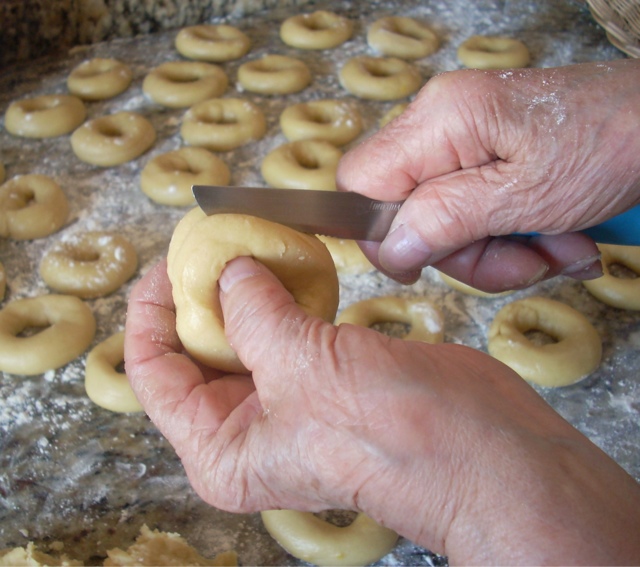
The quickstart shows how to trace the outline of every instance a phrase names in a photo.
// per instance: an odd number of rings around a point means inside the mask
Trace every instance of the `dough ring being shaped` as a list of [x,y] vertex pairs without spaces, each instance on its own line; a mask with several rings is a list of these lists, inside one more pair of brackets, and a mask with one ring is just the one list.
[[465,67],[479,69],[499,69],[520,68],[528,66],[530,62],[530,54],[528,48],[520,41],[512,38],[497,36],[486,36],[476,35],[470,37],[459,46],[457,53],[458,58]]
[[124,343],[125,335],[122,331],[112,335],[94,347],[87,355],[85,366],[85,389],[88,396],[94,403],[107,410],[121,413],[138,412],[143,410],[134,393],[129,383],[125,373],[117,371],[124,361]]
[[375,268],[361,250],[356,241],[320,235],[316,236],[325,244],[333,259],[338,273],[341,274],[364,274],[375,270]]
[[[587,376],[599,366],[601,358],[602,344],[599,334],[586,317],[575,309],[561,302],[541,297],[530,297],[509,303],[498,312],[489,329],[488,340],[488,350],[490,354],[510,367],[524,379],[544,387],[558,387],[570,385]],[[556,342],[540,345],[533,342],[524,334],[533,330],[540,331],[553,338]]]
[[439,48],[440,42],[436,34],[424,23],[410,17],[396,16],[388,16],[376,20],[369,28],[367,32],[367,42],[370,47],[381,54],[388,57],[397,57],[403,59],[419,59],[429,56]]
[[44,255],[39,267],[40,276],[48,286],[57,292],[77,296],[85,299],[101,297],[114,292],[133,276],[137,268],[137,255],[134,247],[124,236],[114,233],[98,231],[93,231],[78,234],[57,243]]
[[186,143],[193,146],[199,146],[214,151],[228,151],[262,138],[266,132],[267,126],[266,119],[261,109],[248,100],[236,98],[220,98],[207,100],[192,106],[184,115],[180,131],[181,136]]
[[348,60],[339,72],[339,79],[342,86],[353,95],[365,99],[384,101],[395,100],[411,95],[419,89],[422,83],[422,79],[419,70],[413,65],[399,58],[358,56]]
[[44,95],[12,102],[5,113],[5,127],[8,132],[16,136],[31,138],[48,138],[61,136],[69,133],[76,129],[86,119],[86,108],[81,99],[73,95]]
[[37,174],[27,174],[13,177],[0,186],[0,236],[17,240],[28,240],[46,237],[60,229],[67,220],[69,210],[68,201],[63,191],[57,183],[48,176]]
[[287,107],[280,116],[279,122],[284,135],[290,142],[305,139],[314,139],[327,141],[337,146],[343,146],[355,139],[361,132],[363,128],[362,119],[357,109],[346,101],[334,99],[327,99],[300,103]]
[[438,272],[440,279],[451,288],[466,294],[475,296],[488,298],[505,296],[514,293],[511,291],[507,291],[495,293],[491,293],[475,288],[448,275],[441,272]]
[[280,38],[286,44],[295,48],[309,50],[318,50],[331,49],[339,46],[351,38],[353,31],[353,23],[349,19],[332,12],[323,10],[319,10],[311,13],[295,15],[286,19],[282,24],[280,30]]
[[194,208],[179,222],[173,234],[168,253],[168,274],[173,286],[173,296],[176,307],[176,328],[184,347],[194,358],[207,365],[227,372],[242,373],[248,372],[226,339],[222,314],[217,291],[218,278],[228,261],[240,256],[251,256],[262,263],[277,276],[294,298],[297,304],[308,314],[332,322],[337,311],[339,287],[337,275],[330,253],[317,238],[259,218],[245,215],[223,214],[206,216],[200,208]]
[[[8,303],[0,312],[0,370],[13,374],[34,375],[59,368],[72,361],[86,350],[93,340],[96,328],[96,322],[91,310],[81,299],[73,296],[50,294],[31,298],[19,299]],[[23,337],[19,336],[23,331],[31,328],[41,329],[35,334]]]
[[309,512],[302,512],[291,510],[270,510],[261,512],[261,517],[265,527],[269,533],[287,552],[301,560],[320,566],[361,565],[368,565],[387,555],[396,545],[398,535],[393,531],[380,525],[363,513],[358,514],[352,523],[344,527],[339,527],[324,520]]
[[251,44],[249,37],[236,27],[228,25],[201,24],[184,28],[179,31],[175,39],[175,47],[180,54],[189,59],[213,62],[223,62],[235,60],[241,58],[250,50]]
[[131,83],[133,76],[131,68],[127,65],[115,59],[109,58],[95,58],[83,62],[73,69],[67,79],[67,87],[70,93],[84,100],[91,101],[110,99],[125,91]]
[[305,63],[297,58],[281,55],[268,54],[262,57],[242,64],[238,70],[238,80],[242,88],[251,92],[264,95],[282,95],[296,93],[307,87],[311,81],[311,72]]
[[127,111],[122,111],[112,114],[96,118],[85,123],[74,132],[71,137],[71,143],[73,151],[80,160],[90,164],[105,167],[115,166],[133,160],[147,151],[155,142],[156,134],[152,125],[146,118],[139,114]]
[[266,182],[274,188],[291,188],[336,191],[336,174],[338,163],[344,153],[331,143],[319,140],[300,140],[281,145],[266,155],[261,164],[261,173]]
[[230,171],[227,165],[219,158],[204,148],[192,147],[184,147],[157,156],[148,162],[142,170],[140,180],[141,190],[152,200],[162,205],[179,206],[193,205],[195,201],[192,191],[192,185],[228,185],[230,178]]
[[208,63],[193,61],[172,61],[161,64],[145,76],[142,87],[145,94],[157,104],[170,108],[182,108],[189,107],[204,100],[221,96],[226,90],[228,86],[228,79],[224,70],[219,66]]
[[[600,301],[606,304],[620,309],[635,310],[640,310],[640,247],[635,246],[606,245],[598,244],[601,254],[604,275],[598,279],[582,281],[585,288]],[[637,277],[615,277],[611,271],[611,265],[621,265],[637,275]]]
[[345,308],[336,319],[335,324],[348,323],[364,327],[370,327],[376,324],[385,323],[401,323],[410,325],[409,331],[403,338],[404,340],[425,342],[433,344],[442,343],[444,336],[444,320],[442,314],[426,298],[405,298],[394,296],[383,296],[359,301]]

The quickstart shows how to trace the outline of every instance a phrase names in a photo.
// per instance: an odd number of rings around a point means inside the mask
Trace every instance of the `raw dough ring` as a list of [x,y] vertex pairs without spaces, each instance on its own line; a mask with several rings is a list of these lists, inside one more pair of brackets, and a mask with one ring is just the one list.
[[230,178],[230,171],[227,165],[219,158],[206,149],[195,147],[185,147],[157,156],[147,163],[141,173],[140,181],[141,189],[149,198],[160,204],[174,206],[182,206],[193,205],[195,200],[192,191],[192,185],[228,185]]
[[115,59],[105,58],[95,58],[83,62],[73,69],[67,79],[67,87],[72,94],[84,100],[93,101],[110,99],[125,91],[129,86],[133,78],[133,74],[129,66]]
[[228,151],[262,138],[266,132],[267,126],[264,114],[259,107],[247,100],[235,98],[223,98],[207,100],[193,106],[186,112],[181,125],[180,133],[184,141],[190,145],[203,147],[213,151]]
[[259,218],[244,215],[222,214],[206,216],[200,208],[194,208],[178,223],[169,246],[168,259],[168,274],[173,286],[173,296],[176,307],[176,328],[186,350],[195,358],[206,365],[229,372],[243,373],[247,371],[226,339],[217,289],[218,278],[228,261],[240,256],[251,256],[266,265],[282,282],[306,313],[333,322],[337,310],[339,286],[336,271],[331,257],[325,246],[316,238]]
[[229,25],[214,25],[202,24],[181,29],[175,39],[175,46],[178,52],[186,58],[212,62],[224,62],[239,59],[247,53],[251,46],[251,42],[247,35],[237,28]]
[[238,80],[243,89],[252,92],[265,95],[280,95],[296,93],[307,87],[311,81],[311,74],[306,64],[301,60],[287,56],[270,54],[243,64],[238,68]]
[[383,296],[359,301],[345,308],[336,319],[335,324],[348,323],[369,328],[377,323],[402,323],[410,325],[410,329],[404,340],[422,341],[434,344],[442,342],[444,337],[444,321],[442,315],[430,302],[423,298],[405,298],[394,296]]
[[[509,303],[499,311],[489,329],[488,342],[488,350],[490,354],[510,367],[526,380],[545,387],[556,387],[570,385],[584,378],[597,368],[601,359],[602,344],[599,334],[586,317],[576,310],[562,302],[540,297],[531,297]],[[558,341],[547,345],[536,345],[525,336],[526,331],[541,331]]]
[[133,276],[137,268],[137,255],[134,247],[124,236],[114,233],[94,231],[82,233],[61,241],[52,247],[44,256],[39,267],[40,275],[47,285],[57,292],[73,295],[86,299],[105,296],[115,291]]
[[376,20],[369,28],[367,32],[367,42],[370,47],[385,56],[406,59],[420,59],[432,54],[439,48],[440,43],[438,37],[427,25],[413,18],[398,16],[388,16]]
[[361,565],[368,565],[387,555],[395,546],[398,536],[395,532],[378,524],[363,513],[358,514],[354,521],[348,526],[340,527],[325,521],[311,513],[291,510],[271,510],[261,512],[261,517],[267,531],[287,552],[301,560],[320,566]]
[[352,141],[361,133],[363,126],[360,114],[354,106],[343,100],[331,99],[324,99],[300,103],[287,107],[280,116],[279,122],[284,135],[290,141],[295,141],[303,139],[312,139],[323,140],[338,146],[342,146]]
[[10,104],[5,114],[5,127],[8,132],[17,136],[32,138],[47,138],[60,136],[70,133],[80,125],[86,119],[86,108],[81,99],[72,95],[43,95],[18,101]]
[[343,154],[341,150],[328,142],[317,140],[300,140],[281,145],[266,155],[261,164],[261,173],[266,182],[271,186],[277,188],[293,188],[319,190],[336,190],[336,184],[335,180],[338,163]]
[[355,96],[365,99],[384,101],[395,100],[411,95],[420,88],[422,81],[419,70],[414,66],[399,58],[359,56],[348,60],[340,70],[339,77],[341,85],[349,92]]
[[6,237],[18,240],[26,240],[46,237],[60,229],[66,221],[68,216],[68,201],[63,191],[57,183],[48,176],[36,174],[29,174],[14,177],[0,186],[0,237]]
[[[597,279],[583,281],[583,285],[592,295],[605,304],[621,309],[640,310],[640,247],[634,246],[623,246],[598,244],[602,256],[603,276]],[[611,264],[620,264],[636,274],[636,278],[619,278],[611,274],[610,268]]]
[[[16,300],[6,305],[0,312],[0,370],[14,374],[33,375],[56,369],[72,361],[86,350],[93,340],[95,334],[96,322],[91,310],[84,302],[77,297],[51,294],[37,297]],[[31,327],[42,328],[39,333],[26,337],[18,336],[21,332]]]
[[350,240],[320,235],[316,236],[325,244],[333,259],[336,269],[339,274],[361,274],[370,272],[375,270],[375,268],[362,251],[355,240]]
[[353,27],[351,20],[329,11],[319,10],[311,13],[295,15],[286,19],[282,24],[280,30],[280,37],[285,44],[299,49],[314,50],[334,49],[352,37]]
[[226,90],[228,86],[228,79],[224,70],[216,65],[202,62],[190,61],[172,61],[161,64],[146,75],[142,87],[146,95],[156,103],[169,108],[181,108],[188,107],[207,99],[221,96]]
[[138,412],[143,410],[134,393],[124,372],[120,372],[116,369],[124,362],[124,340],[126,334],[122,331],[112,335],[94,347],[87,356],[85,367],[85,389],[88,396],[94,403],[108,410],[115,412]]
[[132,160],[140,156],[150,148],[156,139],[156,133],[151,123],[141,115],[133,112],[123,111],[113,114],[96,118],[85,123],[72,134],[71,140],[72,149],[79,159],[89,164],[106,167],[118,165]]
[[507,37],[474,35],[469,38],[459,46],[457,53],[458,58],[462,64],[469,68],[482,69],[505,69],[526,67],[530,62],[530,54],[528,49],[521,41]]

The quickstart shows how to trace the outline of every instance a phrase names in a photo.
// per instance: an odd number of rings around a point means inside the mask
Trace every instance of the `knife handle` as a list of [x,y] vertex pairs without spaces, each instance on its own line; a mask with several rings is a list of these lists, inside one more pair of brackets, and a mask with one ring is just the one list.
[[[591,237],[598,243],[619,245],[640,246],[640,204],[602,223],[581,231]],[[522,234],[528,236],[534,236],[540,233],[533,232]]]

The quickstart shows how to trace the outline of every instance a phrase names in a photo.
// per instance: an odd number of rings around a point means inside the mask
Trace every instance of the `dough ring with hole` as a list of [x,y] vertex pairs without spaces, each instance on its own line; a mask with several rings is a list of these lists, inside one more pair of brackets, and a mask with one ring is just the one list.
[[440,43],[438,37],[427,25],[420,21],[409,17],[397,16],[389,16],[376,20],[367,30],[367,42],[370,47],[384,56],[405,59],[418,59],[426,57],[434,53],[439,47]]
[[419,70],[413,65],[399,58],[358,56],[348,60],[339,72],[339,79],[342,86],[353,95],[361,98],[379,101],[389,101],[406,97],[414,93],[420,88],[422,81]]
[[242,64],[238,70],[238,81],[244,90],[263,95],[281,95],[297,93],[307,87],[311,81],[311,74],[308,67],[302,60],[282,55],[269,54],[262,57]]
[[[602,349],[601,339],[597,331],[583,314],[562,302],[540,297],[528,297],[508,304],[498,312],[489,329],[488,340],[488,350],[490,354],[510,367],[524,379],[544,387],[557,387],[570,385],[591,374],[600,364]],[[524,334],[529,331],[540,331],[557,341],[550,344],[537,345]]]
[[316,236],[325,244],[331,255],[334,261],[338,274],[362,274],[370,272],[376,269],[371,263],[362,251],[356,241],[320,235]]
[[138,412],[143,410],[134,393],[124,372],[119,372],[118,367],[124,362],[124,332],[119,332],[112,335],[94,347],[87,355],[85,367],[85,389],[88,396],[94,403],[110,411],[126,413],[131,412]]
[[395,296],[385,296],[360,301],[345,308],[336,319],[335,324],[348,323],[365,327],[370,327],[378,323],[387,323],[396,322],[410,325],[410,330],[403,340],[412,340],[426,342],[434,344],[442,342],[444,335],[444,321],[442,315],[428,300],[419,297],[411,298],[403,298]]
[[[0,370],[13,374],[34,375],[61,367],[78,357],[87,349],[93,340],[96,328],[96,322],[91,310],[82,300],[73,296],[51,294],[37,297],[14,300],[6,305],[0,312]],[[39,332],[30,336],[20,337],[20,333],[29,328],[40,328]]]
[[189,59],[220,63],[239,59],[250,50],[251,42],[248,36],[239,29],[233,26],[221,24],[217,25],[209,24],[202,24],[184,28],[179,31],[175,39],[175,47],[180,54]]
[[339,527],[319,518],[312,513],[289,510],[272,510],[261,512],[261,516],[266,529],[270,534],[287,552],[301,560],[320,566],[359,565],[368,565],[383,557],[393,549],[399,536],[393,531],[380,525],[361,512],[349,526]]
[[70,133],[80,125],[86,119],[86,108],[81,99],[73,95],[43,95],[14,102],[10,104],[5,114],[5,127],[8,132],[17,136],[32,138],[48,138],[61,136]]
[[69,208],[67,198],[58,184],[48,176],[36,174],[29,174],[14,177],[0,186],[0,237],[6,237],[18,240],[26,240],[46,237],[60,229],[67,220]]
[[293,296],[297,304],[308,314],[333,322],[338,304],[338,280],[332,258],[325,246],[314,236],[303,234],[284,226],[251,216],[228,214],[206,216],[198,207],[185,215],[174,231],[168,251],[168,274],[173,287],[173,296],[176,308],[176,325],[178,334],[186,350],[195,358],[206,365],[229,372],[247,372],[226,339],[222,314],[217,292],[217,280],[228,261],[241,256],[250,256],[262,263],[276,275]]
[[458,58],[465,67],[479,69],[505,69],[526,67],[530,62],[530,54],[528,48],[520,41],[512,38],[496,36],[483,36],[477,35],[471,37],[461,44],[457,53]]
[[[583,285],[592,295],[605,304],[621,309],[640,310],[640,247],[598,244],[602,256],[603,276],[597,279],[583,281]],[[623,278],[612,275],[610,267],[615,264],[620,264],[635,273],[637,277]]]
[[84,100],[91,101],[110,99],[125,91],[129,86],[133,78],[133,74],[129,66],[115,59],[107,58],[95,58],[83,62],[73,69],[67,79],[67,86],[70,93]]
[[286,19],[282,24],[280,30],[280,37],[285,44],[299,49],[312,50],[323,50],[337,47],[349,39],[353,31],[353,24],[349,19],[329,11],[319,10],[311,13],[295,15]]
[[43,257],[39,267],[41,277],[49,287],[58,292],[77,296],[85,299],[105,296],[117,290],[132,277],[137,268],[137,255],[134,247],[124,236],[115,233],[99,231],[91,231],[78,234],[60,241],[51,248]]

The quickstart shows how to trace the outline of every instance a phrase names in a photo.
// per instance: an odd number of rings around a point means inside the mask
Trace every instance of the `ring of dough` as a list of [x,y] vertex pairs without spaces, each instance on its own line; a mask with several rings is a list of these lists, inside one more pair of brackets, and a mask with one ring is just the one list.
[[311,13],[295,15],[286,19],[282,24],[280,30],[280,38],[286,44],[295,48],[309,50],[321,50],[335,48],[351,38],[353,30],[353,25],[350,19],[338,15],[329,11],[319,10]]
[[[13,374],[34,375],[59,368],[72,361],[86,350],[93,340],[96,328],[95,319],[90,308],[79,297],[50,294],[37,297],[16,300],[7,304],[0,312],[0,370]],[[31,328],[41,329],[35,334],[23,337],[19,336],[23,331]]]
[[[621,309],[640,310],[640,247],[634,246],[623,246],[598,244],[601,254],[604,275],[602,277],[592,280],[583,281],[583,285],[592,295],[605,304]],[[612,275],[610,267],[616,263],[635,273],[638,277],[623,278]]]
[[470,37],[459,46],[457,53],[458,58],[465,67],[479,69],[505,69],[526,67],[530,62],[530,54],[528,49],[521,41],[507,37],[474,35]]
[[287,56],[269,54],[257,59],[244,63],[239,67],[237,77],[242,88],[253,93],[268,95],[280,95],[296,93],[307,87],[311,81],[311,73],[306,64],[301,60]]
[[221,96],[226,90],[228,86],[228,79],[224,70],[219,66],[208,63],[192,61],[172,61],[161,64],[146,75],[142,87],[145,94],[157,104],[170,108],[180,108],[189,107],[204,100]]
[[336,319],[335,324],[349,323],[355,325],[366,327],[381,323],[401,323],[410,325],[409,331],[402,339],[425,342],[433,344],[442,342],[444,337],[444,321],[441,313],[430,302],[423,298],[405,298],[394,296],[383,296],[359,301],[345,308]]
[[279,122],[283,133],[290,142],[305,139],[314,139],[327,141],[337,146],[343,146],[355,139],[361,132],[363,128],[362,119],[357,109],[346,101],[338,100],[316,100],[297,104],[287,107],[280,116]]
[[363,513],[358,514],[353,522],[347,526],[340,527],[323,520],[312,513],[289,510],[271,510],[261,512],[261,517],[265,527],[269,533],[287,552],[301,560],[320,566],[359,565],[368,565],[387,555],[395,546],[398,536],[394,531],[380,525]]
[[438,272],[440,279],[451,288],[466,294],[475,296],[488,298],[495,297],[499,297],[513,293],[512,291],[507,291],[495,293],[490,293],[476,288],[458,280],[442,272]]
[[61,136],[69,133],[76,129],[86,119],[86,108],[81,99],[73,95],[44,95],[12,102],[5,113],[5,129],[13,135],[30,138],[48,138]]
[[338,163],[344,153],[331,143],[319,140],[300,140],[281,145],[266,155],[261,164],[261,173],[266,182],[274,188],[292,188],[318,190],[336,190],[336,174]]
[[339,79],[342,86],[353,95],[365,99],[384,101],[395,100],[411,95],[419,89],[422,83],[420,72],[416,67],[399,58],[359,56],[348,60],[339,72]]
[[46,237],[60,229],[67,220],[69,210],[68,201],[63,191],[57,183],[48,176],[36,174],[29,174],[14,177],[0,186],[0,237],[4,237],[19,240],[28,240]]
[[336,269],[339,274],[363,274],[375,270],[375,268],[364,254],[360,248],[356,241],[320,235],[316,235],[325,245],[329,251],[333,259]]
[[251,216],[228,214],[206,216],[200,208],[194,208],[178,223],[171,240],[168,255],[168,274],[173,287],[173,296],[176,308],[176,328],[186,350],[195,358],[206,365],[229,372],[248,372],[226,339],[221,308],[218,298],[217,285],[218,279],[227,262],[239,256],[251,256],[262,263],[279,278],[301,308],[308,314],[332,322],[337,311],[339,284],[333,261],[325,246],[315,236],[303,234],[284,226]]
[[369,28],[367,32],[367,42],[370,47],[384,56],[405,59],[418,59],[426,57],[437,51],[440,45],[438,37],[427,25],[413,18],[398,16],[388,16],[376,20]]
[[67,79],[67,87],[70,93],[84,100],[95,101],[113,98],[127,89],[132,81],[133,75],[131,68],[127,65],[115,59],[105,58],[95,58],[83,62],[73,69]]
[[207,100],[192,106],[184,115],[180,131],[181,136],[186,143],[190,145],[203,147],[213,151],[229,151],[261,138],[266,134],[267,126],[264,114],[260,108],[248,100],[233,98],[223,98]]
[[[540,297],[531,297],[509,303],[499,311],[489,329],[488,340],[488,350],[490,354],[510,367],[524,379],[544,387],[557,387],[570,385],[584,378],[597,368],[601,360],[602,344],[599,334],[586,317],[576,310],[562,302]],[[550,344],[538,345],[528,339],[525,333],[536,330],[542,332],[558,341]]]
[[110,411],[126,413],[131,412],[138,412],[143,410],[134,393],[129,383],[125,373],[120,372],[116,369],[124,362],[124,343],[125,335],[123,331],[114,334],[94,347],[87,355],[85,366],[85,389],[88,396],[94,403]]
[[224,62],[239,59],[250,50],[251,44],[249,37],[237,28],[229,25],[212,25],[202,24],[181,29],[175,37],[175,46],[178,52],[186,58],[211,62]]
[[144,117],[137,113],[126,111],[122,111],[113,114],[96,118],[85,123],[74,132],[71,137],[71,143],[73,151],[80,160],[90,164],[105,167],[113,166],[128,162],[138,157],[147,151],[155,142],[156,134],[152,124]]
[[204,148],[192,147],[184,147],[157,156],[146,164],[141,173],[140,182],[141,190],[151,199],[160,204],[174,206],[184,206],[193,205],[195,201],[192,191],[192,185],[228,185],[230,178],[230,171],[227,165],[219,158]]
[[56,292],[77,296],[85,299],[105,296],[117,290],[136,272],[138,262],[135,248],[124,236],[114,233],[94,231],[78,234],[57,243],[42,258],[39,268],[40,275],[46,284]]

